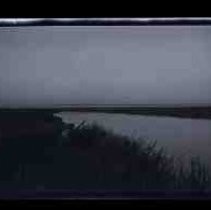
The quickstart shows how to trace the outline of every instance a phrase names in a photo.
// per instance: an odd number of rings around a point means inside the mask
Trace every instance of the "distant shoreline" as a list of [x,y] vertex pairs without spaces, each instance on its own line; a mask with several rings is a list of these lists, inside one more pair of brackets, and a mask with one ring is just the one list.
[[127,114],[139,115],[152,116],[161,116],[159,117],[166,116],[182,118],[201,119],[211,119],[211,106],[185,106],[175,107],[171,106],[159,107],[153,106],[155,107],[149,106],[95,106],[73,106],[71,107],[67,107],[45,108],[0,108],[0,113],[10,112],[28,112],[29,114],[33,112],[37,112],[41,113],[44,112],[55,113],[67,111],[84,112],[98,112],[102,113]]

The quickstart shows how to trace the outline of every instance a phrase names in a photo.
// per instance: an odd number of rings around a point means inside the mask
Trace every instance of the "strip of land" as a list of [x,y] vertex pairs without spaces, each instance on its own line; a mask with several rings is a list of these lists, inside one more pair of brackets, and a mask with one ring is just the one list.
[[138,115],[153,116],[164,116],[184,118],[201,119],[211,119],[211,106],[202,106],[194,107],[196,106],[172,107],[137,107],[132,106],[116,107],[117,106],[112,107],[112,106],[107,107],[99,106],[101,107],[93,106],[86,107],[78,106],[74,106],[76,107],[48,108],[4,108],[0,109],[0,114],[11,112],[11,114],[15,112],[28,112],[44,113],[42,112],[50,113],[54,113],[67,111],[84,112],[92,112],[111,113],[132,114]]

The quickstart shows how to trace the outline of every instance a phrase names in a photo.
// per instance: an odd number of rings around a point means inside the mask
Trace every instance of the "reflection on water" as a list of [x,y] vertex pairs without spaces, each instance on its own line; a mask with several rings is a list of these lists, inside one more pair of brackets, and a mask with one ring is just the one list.
[[62,112],[56,115],[60,115],[65,123],[79,123],[84,120],[88,123],[96,123],[103,126],[108,129],[112,130],[116,133],[120,133],[120,134],[138,137],[142,137],[146,139],[153,140],[157,140],[158,145],[163,146],[167,149],[167,152],[181,158],[181,160],[185,160],[192,156],[198,156],[204,161],[211,167],[211,154],[210,150],[211,146],[211,120],[193,119],[185,119],[169,117],[156,117],[136,115],[117,114],[99,113],[91,113],[69,112]]

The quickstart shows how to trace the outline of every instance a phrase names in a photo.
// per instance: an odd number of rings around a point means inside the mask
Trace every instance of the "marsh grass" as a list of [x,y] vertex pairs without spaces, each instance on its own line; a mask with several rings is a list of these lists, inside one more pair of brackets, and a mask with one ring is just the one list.
[[187,171],[181,163],[178,167],[175,159],[167,154],[164,149],[158,147],[156,141],[149,142],[139,138],[134,138],[116,134],[96,124],[87,124],[84,122],[78,126],[72,125],[67,126],[57,122],[61,129],[58,130],[58,135],[37,139],[35,138],[15,139],[3,142],[4,147],[2,147],[0,155],[0,182],[1,188],[35,188],[39,186],[49,189],[101,189],[140,190],[173,190],[177,189],[188,190],[201,190],[210,189],[210,178],[207,167],[197,158],[192,158]]
[[96,124],[88,124],[76,129],[69,130],[67,145],[72,148],[76,148],[89,154],[92,154],[94,160],[98,160],[98,164],[96,163],[95,168],[100,170],[99,171],[98,177],[103,177],[101,180],[101,184],[109,182],[113,186],[117,185],[122,186],[126,186],[132,189],[136,188],[137,189],[205,189],[210,187],[210,178],[208,168],[203,164],[201,162],[199,158],[192,158],[188,167],[186,170],[182,164],[178,165],[175,158],[168,155],[166,151],[162,148],[159,148],[156,141],[148,142],[140,138],[135,138],[114,134],[112,131],[106,130],[102,127]]

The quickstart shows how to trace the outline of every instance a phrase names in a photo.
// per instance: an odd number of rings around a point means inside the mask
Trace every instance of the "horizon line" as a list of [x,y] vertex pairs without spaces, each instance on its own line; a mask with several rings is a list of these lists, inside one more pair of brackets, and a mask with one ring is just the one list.
[[56,105],[34,105],[36,106],[31,105],[23,106],[25,105],[7,106],[0,106],[0,109],[20,108],[58,108],[77,108],[99,107],[184,107],[182,106],[192,107],[211,106],[211,103],[192,103],[174,104],[162,104],[158,103],[160,104],[74,104]]

